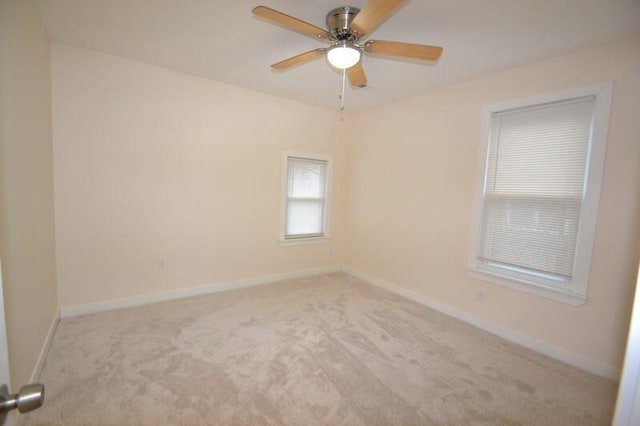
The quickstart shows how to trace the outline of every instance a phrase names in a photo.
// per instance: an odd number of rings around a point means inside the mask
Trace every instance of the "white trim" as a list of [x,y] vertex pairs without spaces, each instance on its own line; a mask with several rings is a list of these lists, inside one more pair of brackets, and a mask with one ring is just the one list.
[[60,312],[56,311],[54,318],[53,318],[44,342],[33,370],[30,379],[30,383],[39,382],[39,378],[52,342],[60,320]]
[[[2,262],[0,258],[0,332],[0,339],[2,350],[0,350],[0,380],[4,379],[9,389],[12,389],[10,363],[9,359],[7,331],[6,324],[5,306],[4,299]],[[11,423],[12,414],[7,417],[7,424]],[[0,383],[1,386],[4,383]]]
[[338,272],[342,269],[339,265],[326,266],[291,272],[267,275],[259,277],[216,283],[184,289],[130,297],[126,298],[114,299],[88,304],[62,307],[60,311],[61,318],[71,317],[90,314],[94,313],[150,304],[225,291],[261,285],[268,284],[278,281],[303,277],[320,274]]
[[628,426],[640,424],[640,265],[639,265],[633,306],[623,368],[616,405],[613,422],[613,426]]
[[[607,82],[601,84],[569,90],[538,95],[525,98],[487,105],[483,109],[482,140],[479,146],[475,201],[471,227],[467,271],[474,278],[576,306],[586,303],[588,296],[588,282],[594,242],[600,190],[605,160],[609,119],[613,88],[613,83]],[[584,199],[582,207],[575,252],[573,275],[566,290],[561,288],[550,288],[544,280],[531,276],[520,274],[497,274],[485,269],[477,257],[480,232],[480,217],[483,209],[489,138],[492,113],[586,96],[595,96],[595,104],[592,139],[587,162]]]
[[573,287],[574,292],[587,294],[597,222],[597,216],[599,205],[599,200],[606,156],[606,152],[613,87],[613,83],[608,83],[589,88],[591,94],[596,96],[593,124],[592,144],[589,153],[587,169],[588,173],[585,179],[586,189],[578,232],[578,239],[576,243],[574,274],[572,281],[577,286]]
[[[329,214],[331,205],[332,159],[331,155],[288,150],[283,148],[282,155],[281,196],[280,221],[280,226],[278,238],[280,246],[293,245],[300,245],[308,243],[324,242],[319,239],[328,239],[330,236],[330,227]],[[304,159],[323,161],[327,162],[325,189],[325,199],[323,217],[323,236],[292,238],[286,238],[286,224],[288,171],[288,157]],[[287,242],[295,240],[295,242],[288,244]]]
[[330,241],[329,237],[324,236],[322,237],[313,237],[291,238],[282,240],[282,239],[278,241],[280,246],[292,246],[310,244],[317,244],[326,243]]
[[447,315],[467,323],[537,352],[600,376],[618,381],[620,375],[620,371],[605,364],[590,359],[578,354],[523,334],[509,328],[484,319],[459,309],[450,306],[415,292],[398,286],[389,282],[351,267],[343,265],[341,270],[363,280],[402,296]]
[[585,304],[588,299],[588,296],[572,292],[561,288],[549,287],[527,280],[520,280],[513,276],[508,276],[471,266],[467,266],[467,271],[471,277],[480,280],[512,289],[547,298],[574,306],[580,306]]

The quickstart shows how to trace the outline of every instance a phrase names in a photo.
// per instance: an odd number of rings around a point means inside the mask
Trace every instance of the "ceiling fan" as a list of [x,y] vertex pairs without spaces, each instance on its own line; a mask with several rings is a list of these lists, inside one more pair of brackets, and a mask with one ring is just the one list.
[[387,57],[434,61],[438,59],[443,51],[442,47],[391,41],[377,40],[369,40],[361,45],[361,40],[382,23],[405,0],[369,0],[362,9],[349,6],[339,7],[330,11],[326,17],[326,30],[301,20],[265,6],[258,6],[253,9],[254,15],[292,30],[332,44],[329,48],[322,47],[302,53],[271,65],[274,70],[285,70],[320,57],[326,55],[328,62],[333,66],[339,69],[344,69],[352,86],[365,87],[367,82],[361,59],[363,53]]

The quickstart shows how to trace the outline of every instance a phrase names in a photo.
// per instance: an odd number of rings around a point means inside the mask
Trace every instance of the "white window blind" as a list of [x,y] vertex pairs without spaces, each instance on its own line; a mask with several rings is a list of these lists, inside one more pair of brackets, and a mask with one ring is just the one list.
[[325,235],[325,221],[327,185],[327,177],[328,161],[305,158],[287,157],[287,172],[286,195],[287,199],[285,217],[285,238],[317,237]]
[[477,256],[485,266],[537,276],[555,286],[567,287],[571,280],[584,193],[586,171],[592,132],[595,96],[587,96],[569,100],[492,113],[480,227],[480,237]]

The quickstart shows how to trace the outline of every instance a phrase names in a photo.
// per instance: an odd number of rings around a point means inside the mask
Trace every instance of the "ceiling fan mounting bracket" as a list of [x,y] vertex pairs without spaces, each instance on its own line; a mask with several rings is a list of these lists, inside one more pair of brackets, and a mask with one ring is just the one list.
[[329,35],[328,34],[328,39],[333,42],[342,41],[353,42],[357,41],[360,36],[350,28],[351,23],[355,17],[360,11],[360,9],[349,6],[344,6],[331,10],[326,17],[326,23]]

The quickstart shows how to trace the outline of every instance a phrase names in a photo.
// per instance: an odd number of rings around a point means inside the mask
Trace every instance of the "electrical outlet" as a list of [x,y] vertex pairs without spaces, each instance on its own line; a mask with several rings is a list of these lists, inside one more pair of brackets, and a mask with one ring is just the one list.
[[476,294],[476,299],[478,303],[484,303],[486,298],[486,295],[484,291],[480,290],[478,290]]
[[158,270],[162,270],[166,269],[167,265],[166,261],[163,259],[157,259],[156,262],[156,267]]

